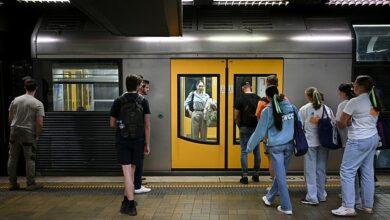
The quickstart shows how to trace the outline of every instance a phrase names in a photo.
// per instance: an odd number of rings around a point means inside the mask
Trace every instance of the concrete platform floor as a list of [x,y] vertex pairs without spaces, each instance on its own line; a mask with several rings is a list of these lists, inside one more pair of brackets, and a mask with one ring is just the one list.
[[[120,204],[123,198],[123,185],[121,177],[38,177],[37,181],[46,185],[43,189],[32,192],[23,190],[17,191],[8,191],[7,177],[0,177],[0,219],[134,219],[237,219],[241,220],[250,219],[341,219],[330,214],[330,210],[339,207],[341,202],[339,197],[340,187],[337,176],[329,176],[327,182],[328,200],[316,206],[305,205],[299,202],[305,196],[305,188],[302,176],[289,176],[288,181],[291,199],[293,203],[293,216],[287,216],[275,210],[279,202],[278,197],[270,208],[264,205],[261,198],[265,193],[265,188],[271,184],[270,178],[262,175],[260,183],[252,183],[244,185],[238,183],[239,177],[183,177],[175,176],[153,177],[146,176],[147,187],[153,188],[150,193],[136,195],[138,215],[133,217],[119,213]],[[390,219],[390,176],[378,176],[380,186],[376,188],[374,214],[365,214],[359,210],[355,219]],[[22,184],[25,178],[20,178]]]

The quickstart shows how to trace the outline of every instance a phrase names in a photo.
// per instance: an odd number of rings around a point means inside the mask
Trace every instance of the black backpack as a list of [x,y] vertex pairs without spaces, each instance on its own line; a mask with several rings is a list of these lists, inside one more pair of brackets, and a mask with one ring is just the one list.
[[323,110],[322,117],[319,119],[318,128],[319,141],[321,145],[322,146],[329,149],[336,149],[341,148],[341,143],[339,134],[338,134],[336,125],[331,119],[328,114],[326,110],[326,105],[323,105]]
[[142,103],[144,97],[140,95],[136,98],[126,98],[124,95],[119,98],[121,104],[120,113],[118,119],[118,124],[121,136],[124,138],[135,139],[144,138],[144,111],[141,103]]
[[252,127],[256,127],[258,120],[257,121],[257,116],[255,115],[257,107],[258,102],[259,100],[256,96],[252,95],[248,97],[248,101],[244,107],[243,109],[242,116],[242,120],[247,126]]

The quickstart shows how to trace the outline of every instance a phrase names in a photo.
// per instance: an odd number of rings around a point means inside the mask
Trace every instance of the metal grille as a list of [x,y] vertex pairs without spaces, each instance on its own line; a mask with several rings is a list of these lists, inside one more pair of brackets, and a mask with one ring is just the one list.
[[118,166],[115,145],[115,130],[109,127],[109,117],[108,113],[102,112],[48,112],[45,117],[43,130],[40,138],[37,156],[37,172],[46,175],[89,175],[120,174],[121,172],[119,164]]
[[48,17],[48,18],[44,20],[43,24],[41,26],[41,30],[44,31],[74,31],[81,30],[82,26],[82,22],[83,23],[80,16],[71,15],[73,16],[64,16]]

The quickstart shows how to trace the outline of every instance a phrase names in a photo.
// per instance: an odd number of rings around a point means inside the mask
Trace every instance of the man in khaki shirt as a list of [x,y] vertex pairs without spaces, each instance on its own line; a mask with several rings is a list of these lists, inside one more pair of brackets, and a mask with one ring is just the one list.
[[34,97],[37,87],[36,81],[30,78],[24,81],[25,94],[17,97],[11,102],[9,109],[10,137],[9,149],[8,170],[9,179],[10,183],[9,190],[17,190],[21,188],[17,182],[17,167],[20,151],[23,151],[24,157],[26,161],[26,166],[27,190],[36,190],[42,188],[43,186],[35,182],[35,166],[37,143],[41,130],[43,126],[44,108],[42,103]]

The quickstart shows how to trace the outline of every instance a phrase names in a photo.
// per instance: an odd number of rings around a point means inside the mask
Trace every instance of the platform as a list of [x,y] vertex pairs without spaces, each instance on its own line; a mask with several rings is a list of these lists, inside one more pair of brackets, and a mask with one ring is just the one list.
[[[238,184],[238,176],[212,176],[190,177],[170,176],[152,177],[147,175],[146,179],[148,187],[152,188],[151,193],[135,195],[138,203],[138,214],[135,218],[118,213],[123,193],[122,177],[38,177],[37,181],[44,184],[44,188],[38,191],[31,192],[23,190],[17,191],[8,191],[7,177],[0,177],[0,219],[139,219],[236,219],[240,220],[249,219],[340,219],[331,214],[330,210],[339,207],[341,202],[339,197],[340,189],[339,181],[337,176],[328,176],[327,189],[328,194],[327,201],[315,206],[304,205],[299,202],[305,196],[305,188],[302,176],[289,176],[288,181],[293,207],[293,216],[287,216],[275,210],[279,202],[279,197],[275,201],[273,206],[267,208],[260,199],[265,194],[265,190],[271,183],[269,177],[261,176],[259,184],[251,182],[247,185]],[[378,186],[376,190],[374,213],[371,215],[358,211],[358,215],[353,219],[390,219],[390,178],[386,176],[378,176]],[[23,188],[24,178],[19,178]]]

